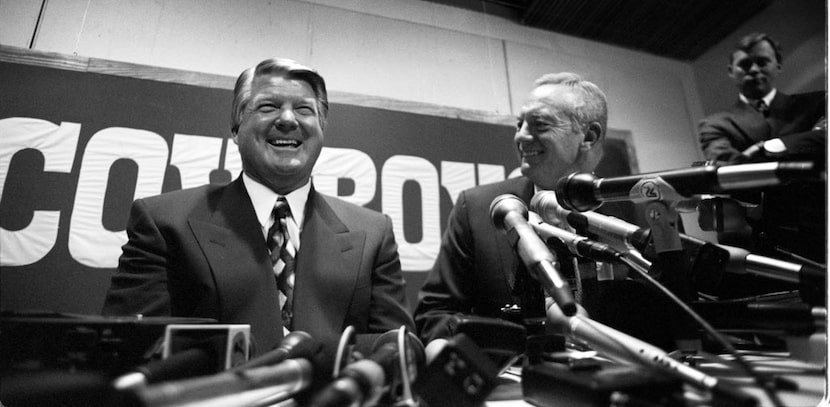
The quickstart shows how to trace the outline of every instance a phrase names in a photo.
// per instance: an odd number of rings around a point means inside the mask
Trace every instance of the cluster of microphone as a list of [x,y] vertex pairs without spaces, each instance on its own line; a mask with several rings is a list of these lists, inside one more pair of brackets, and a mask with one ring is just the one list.
[[[826,267],[809,263],[802,264],[753,254],[744,249],[708,242],[674,231],[673,236],[680,244],[674,247],[692,252],[691,265],[677,264],[683,256],[661,257],[655,231],[595,212],[605,202],[621,201],[659,203],[673,209],[700,199],[701,195],[780,185],[792,182],[826,181],[826,175],[809,162],[788,162],[720,166],[714,165],[612,178],[601,178],[585,173],[575,173],[558,180],[555,191],[539,191],[532,198],[529,207],[515,195],[500,195],[491,202],[490,213],[492,224],[504,233],[529,272],[553,301],[548,301],[547,321],[558,331],[575,342],[587,346],[612,361],[657,371],[693,386],[724,398],[734,405],[756,405],[758,400],[723,383],[719,380],[673,358],[659,348],[578,313],[571,290],[560,270],[558,257],[563,253],[598,262],[623,264],[643,276],[670,296],[707,329],[713,331],[711,326],[665,287],[649,276],[660,275],[661,269],[690,269],[700,283],[718,282],[724,273],[753,275],[819,290],[826,286]],[[739,315],[760,314],[761,309],[753,304],[741,304],[747,309]],[[810,306],[798,308],[800,320],[812,320]],[[747,373],[768,390],[763,380],[747,367]],[[816,301],[825,301],[823,296]]]
[[766,162],[762,163],[731,165],[708,165],[617,177],[599,178],[589,173],[574,173],[557,180],[556,192],[560,196],[561,204],[567,209],[579,211],[595,210],[604,202],[624,201],[641,202],[660,200],[669,201],[673,200],[678,201],[701,195],[777,186],[793,182],[806,182],[826,179],[826,173],[813,162]]
[[[89,374],[25,375],[5,381],[0,399],[11,405],[52,405],[57,400],[62,400],[62,405],[149,407],[187,406],[191,407],[300,405],[314,407],[397,405],[404,406],[441,406],[448,396],[457,405],[479,405],[496,385],[497,361],[510,364],[524,349],[524,331],[511,323],[499,320],[470,318],[459,321],[454,335],[439,348],[433,345],[429,360],[422,342],[404,326],[378,335],[366,356],[348,346],[342,349],[343,355],[332,367],[322,343],[306,332],[296,331],[288,333],[276,348],[250,359],[235,360],[233,366],[226,368],[227,335],[206,334],[174,353],[133,368],[113,378],[105,374]],[[472,338],[485,335],[497,338],[512,337],[485,350],[477,345]],[[347,327],[341,342],[354,332],[353,327]],[[502,330],[500,335],[491,335],[493,329]]]
[[[510,240],[520,257],[548,295],[554,300],[548,304],[547,320],[558,331],[575,341],[595,350],[607,358],[620,362],[657,370],[677,378],[688,384],[725,396],[741,405],[754,405],[753,398],[722,384],[717,378],[703,373],[674,359],[661,349],[582,315],[577,315],[577,308],[569,287],[565,283],[554,284],[565,280],[553,265],[555,256],[543,239],[557,239],[576,254],[600,261],[621,261],[627,254],[617,250],[606,244],[598,242],[546,223],[542,218],[528,209],[521,199],[513,195],[501,195],[494,199],[490,208],[491,219],[494,225],[508,234]],[[535,209],[550,213],[561,211],[556,200],[550,200],[546,192],[539,192],[532,201]],[[623,222],[616,219],[615,226],[622,226]],[[626,232],[632,231],[634,227],[625,227]],[[545,262],[550,266],[541,266]]]
[[[170,372],[174,363],[188,367],[186,375],[192,375],[204,355],[216,353],[209,343],[170,357],[158,365],[147,365],[116,380],[115,386],[129,394],[132,405],[147,406],[269,405],[300,396],[304,405],[316,407],[394,405],[480,405],[497,383],[497,375],[526,351],[526,333],[521,326],[500,320],[468,318],[459,321],[453,336],[425,345],[403,327],[379,336],[367,357],[342,354],[335,366],[320,366],[315,357],[322,345],[304,332],[291,332],[277,349],[220,373],[178,378]],[[490,205],[491,223],[505,234],[528,271],[550,298],[546,318],[554,331],[614,362],[653,371],[720,397],[735,405],[756,405],[758,400],[674,358],[658,347],[580,314],[571,287],[560,271],[559,253],[605,263],[620,263],[645,275],[654,274],[662,258],[654,250],[655,231],[592,211],[603,202],[616,200],[681,202],[700,194],[779,184],[815,172],[807,163],[765,163],[723,167],[711,166],[616,178],[598,178],[582,173],[560,179],[556,192],[542,190],[534,195],[529,206],[515,195],[497,196]],[[816,266],[799,264],[752,254],[743,249],[711,243],[678,232],[679,243],[708,260],[701,268],[710,273],[752,274],[784,281],[823,286],[826,270]],[[497,332],[510,332],[496,343],[483,344]],[[314,383],[322,368],[326,383]]]
[[[366,357],[351,351],[347,345],[354,331],[350,326],[343,334],[334,367],[320,361],[323,344],[304,331],[289,332],[277,347],[257,357],[227,364],[232,354],[227,336],[210,335],[190,343],[188,347],[157,361],[147,363],[102,384],[96,377],[81,384],[106,396],[106,403],[137,407],[202,406],[266,406],[294,400],[311,407],[394,405],[399,406],[480,406],[497,384],[497,377],[532,347],[528,332],[519,324],[499,319],[457,315],[452,317],[452,336],[424,344],[404,327],[380,334]],[[703,194],[781,184],[793,180],[822,178],[810,163],[762,163],[723,167],[711,166],[605,179],[588,174],[573,174],[559,180],[556,191],[538,191],[528,205],[515,195],[500,195],[492,201],[489,212],[492,224],[505,234],[526,268],[548,297],[546,319],[552,330],[614,362],[655,372],[725,399],[728,405],[755,406],[758,399],[670,356],[662,349],[581,314],[571,288],[559,269],[561,253],[598,262],[622,264],[645,276],[656,274],[661,258],[654,250],[654,231],[594,211],[604,202],[626,200],[635,202],[658,201],[682,202]],[[712,243],[677,232],[678,241],[702,260],[691,267],[693,273],[707,273],[713,281],[722,273],[750,274],[805,286],[822,287],[826,286],[826,267],[795,263],[753,254],[743,249]],[[34,393],[4,391],[5,402],[32,402]],[[761,308],[747,308],[747,312],[761,313]],[[6,383],[6,389],[14,390],[16,383]],[[794,320],[788,313],[783,319]]]

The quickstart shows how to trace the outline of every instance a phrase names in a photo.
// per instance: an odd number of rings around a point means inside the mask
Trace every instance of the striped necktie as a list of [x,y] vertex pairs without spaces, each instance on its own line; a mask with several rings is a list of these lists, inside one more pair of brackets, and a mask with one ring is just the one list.
[[752,102],[753,107],[760,113],[765,117],[768,117],[769,113],[769,107],[765,102],[763,99],[759,99]]
[[280,197],[276,202],[273,213],[275,222],[269,231],[269,244],[270,256],[280,295],[281,316],[285,329],[292,330],[293,308],[293,293],[296,249],[291,241],[286,223],[291,216],[290,209],[284,197]]

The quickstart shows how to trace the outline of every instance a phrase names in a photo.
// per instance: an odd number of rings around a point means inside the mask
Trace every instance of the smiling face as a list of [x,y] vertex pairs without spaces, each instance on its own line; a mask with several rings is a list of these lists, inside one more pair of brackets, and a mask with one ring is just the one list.
[[536,185],[544,189],[553,189],[558,179],[571,173],[585,170],[590,171],[594,168],[586,168],[586,152],[594,142],[582,129],[582,125],[574,122],[574,116],[567,113],[584,104],[583,100],[571,87],[557,84],[547,84],[535,88],[531,93],[526,104],[522,107],[514,140],[518,149],[522,174],[526,176]]
[[781,71],[781,65],[776,56],[775,51],[771,44],[766,41],[760,41],[747,51],[737,50],[733,53],[731,62],[728,68],[729,75],[733,80],[741,93],[749,99],[760,99],[772,90],[775,79]]
[[247,175],[280,194],[286,194],[303,185],[309,180],[312,169],[322,150],[324,138],[319,109],[315,94],[309,83],[301,80],[287,78],[281,75],[265,74],[255,78],[252,84],[250,98],[246,106],[237,132],[232,137],[239,148],[244,171]]

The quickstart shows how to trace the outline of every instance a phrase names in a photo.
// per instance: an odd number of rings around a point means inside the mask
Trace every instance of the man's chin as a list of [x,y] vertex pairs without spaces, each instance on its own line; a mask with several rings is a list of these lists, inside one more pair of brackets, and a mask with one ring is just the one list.
[[532,178],[534,173],[533,168],[533,167],[523,160],[520,164],[520,168],[521,174],[525,177]]
[[759,99],[764,97],[771,89],[765,83],[761,84],[757,83],[753,83],[742,88],[742,94],[749,99]]
[[543,189],[553,189],[556,180],[553,180],[553,185],[551,184],[551,180],[547,179],[542,171],[534,171],[532,167],[527,167],[523,165],[522,168],[522,175],[526,177],[535,185]]

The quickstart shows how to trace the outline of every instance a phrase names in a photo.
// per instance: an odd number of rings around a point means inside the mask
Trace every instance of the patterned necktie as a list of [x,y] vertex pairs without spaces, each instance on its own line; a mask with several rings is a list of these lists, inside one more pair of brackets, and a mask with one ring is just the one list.
[[269,248],[271,252],[270,256],[280,295],[281,315],[284,327],[288,330],[292,330],[293,308],[293,293],[296,249],[290,239],[286,222],[291,215],[289,206],[284,197],[280,197],[277,201],[274,208],[274,224],[269,231]]
[[763,115],[764,117],[768,117],[769,111],[769,107],[762,98],[758,100],[752,102],[753,105],[757,111]]

